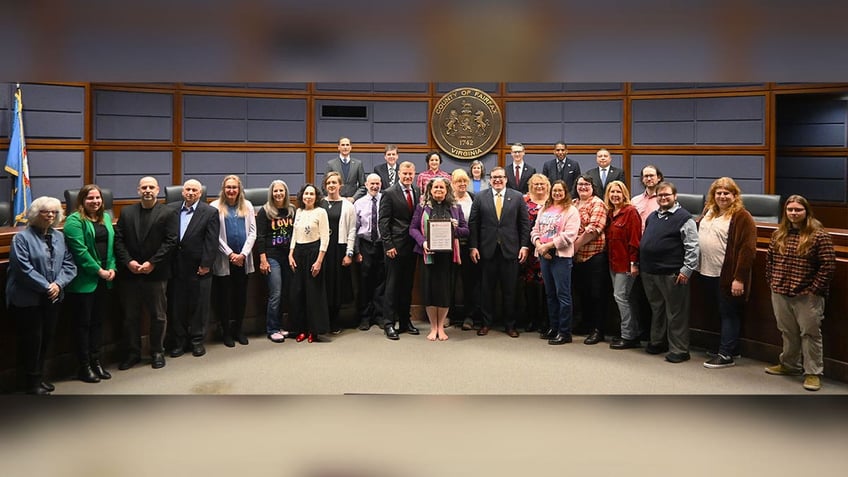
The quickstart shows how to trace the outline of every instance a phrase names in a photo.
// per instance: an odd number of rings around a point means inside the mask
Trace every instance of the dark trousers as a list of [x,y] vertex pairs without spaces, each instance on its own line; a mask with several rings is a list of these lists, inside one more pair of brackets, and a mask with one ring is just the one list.
[[[473,319],[480,316],[479,293],[480,295],[480,264],[471,262],[469,249],[466,245],[460,246],[460,254],[461,264],[454,267],[454,275],[462,281],[462,314],[455,310],[456,292],[452,296],[450,311],[452,319],[458,319],[464,317]],[[454,284],[459,281],[454,277]]]
[[311,273],[311,267],[317,259],[319,252],[319,240],[311,243],[297,244],[293,254],[297,266],[293,273],[291,293],[290,317],[292,332],[298,333],[305,332],[316,334],[326,333],[329,329],[329,317],[323,271],[314,278]]
[[16,322],[18,341],[17,353],[18,385],[21,389],[38,386],[42,379],[45,359],[53,340],[60,307],[58,303],[47,303],[45,298],[45,303],[39,306],[25,307],[17,307],[10,305],[9,310]]
[[383,315],[383,306],[385,291],[385,264],[383,246],[381,242],[374,243],[364,240],[360,240],[360,252],[362,256],[362,261],[359,265],[360,275],[358,301],[359,316],[361,321],[367,321],[377,324]]
[[230,264],[229,276],[213,276],[213,289],[216,308],[224,336],[229,334],[234,336],[240,334],[245,312],[247,293],[247,276],[245,268]]
[[607,317],[607,305],[611,294],[609,285],[609,266],[606,251],[594,255],[588,260],[584,262],[573,262],[572,281],[575,292],[578,293],[582,318],[581,327],[590,333],[594,330],[599,330],[603,335]]
[[72,324],[76,347],[75,348],[77,359],[80,365],[89,363],[91,359],[98,359],[101,351],[102,343],[102,324],[110,312],[111,297],[110,292],[105,281],[100,280],[95,291],[88,293],[66,293],[66,300],[69,308],[73,310]]
[[720,344],[717,352],[726,356],[732,356],[740,354],[739,337],[740,337],[741,321],[744,303],[744,297],[734,297],[725,293],[721,290],[719,277],[707,277],[699,274],[699,279],[703,285],[707,297],[711,297],[715,299],[718,305],[720,321]]
[[637,321],[640,332],[639,339],[642,341],[650,341],[650,334],[652,318],[652,311],[645,292],[641,274],[635,277],[629,298],[632,319]]
[[167,321],[167,299],[166,294],[167,280],[151,281],[139,279],[127,279],[120,284],[120,291],[124,312],[124,320],[123,333],[124,349],[127,357],[134,356],[141,357],[141,319],[143,310],[147,310],[150,317],[149,343],[151,352],[164,352],[164,337]]
[[212,276],[210,272],[201,277],[195,273],[190,276],[173,276],[169,283],[169,301],[168,338],[173,348],[183,348],[187,343],[202,344],[206,334],[209,319],[212,284]]
[[386,257],[386,282],[382,326],[398,322],[402,329],[411,323],[410,312],[416,264],[418,255],[411,252],[404,254],[399,253],[393,259]]
[[496,288],[499,283],[503,301],[503,319],[506,330],[515,329],[516,314],[515,299],[519,265],[516,257],[504,258],[499,245],[495,250],[493,258],[481,258],[481,264],[482,278],[481,282],[482,292],[482,299],[481,308],[483,315],[483,326],[492,327],[495,316],[495,308],[497,301]]

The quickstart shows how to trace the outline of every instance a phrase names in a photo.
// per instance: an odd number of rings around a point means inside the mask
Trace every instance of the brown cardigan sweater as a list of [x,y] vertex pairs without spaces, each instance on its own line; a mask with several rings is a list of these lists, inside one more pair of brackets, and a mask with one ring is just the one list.
[[756,242],[757,230],[752,215],[743,207],[732,216],[729,225],[727,246],[719,280],[721,291],[731,297],[731,288],[733,280],[740,280],[744,286],[744,300],[748,300],[751,290],[751,277],[753,264],[756,254]]

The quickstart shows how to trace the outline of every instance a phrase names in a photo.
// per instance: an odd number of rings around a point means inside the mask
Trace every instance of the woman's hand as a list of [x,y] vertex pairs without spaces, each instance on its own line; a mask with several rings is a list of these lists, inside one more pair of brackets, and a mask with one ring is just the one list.
[[316,277],[320,273],[322,264],[321,261],[315,261],[310,269],[312,277]]
[[737,280],[733,280],[731,287],[731,292],[732,296],[742,296],[744,293],[744,285],[741,281]]
[[294,271],[297,267],[297,264],[292,254],[290,254],[288,259],[290,268]]
[[425,255],[427,255],[431,253],[428,246],[428,241],[425,240],[422,245],[423,250]]
[[271,269],[269,262],[265,259],[261,259],[260,264],[260,271],[261,273],[267,275],[270,271],[270,267]]

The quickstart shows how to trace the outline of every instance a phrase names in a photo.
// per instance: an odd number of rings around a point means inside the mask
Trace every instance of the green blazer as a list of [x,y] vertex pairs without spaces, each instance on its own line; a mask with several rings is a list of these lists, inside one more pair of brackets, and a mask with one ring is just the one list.
[[[98,256],[95,244],[94,226],[91,221],[82,218],[79,212],[74,212],[67,218],[63,229],[67,246],[73,257],[78,269],[78,274],[66,289],[68,292],[79,293],[90,293],[96,290],[99,278],[97,273],[101,268],[102,259]],[[113,250],[115,233],[112,224],[112,218],[108,213],[104,213],[104,224],[108,233],[106,265],[106,269],[116,270],[116,264]],[[112,288],[112,282],[107,282],[107,287]]]

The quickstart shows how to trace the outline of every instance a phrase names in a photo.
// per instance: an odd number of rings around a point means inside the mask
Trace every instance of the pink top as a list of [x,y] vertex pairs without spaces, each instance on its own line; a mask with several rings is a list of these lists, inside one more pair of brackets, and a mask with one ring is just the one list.
[[426,186],[429,181],[436,177],[441,177],[446,178],[449,182],[451,179],[451,175],[446,172],[442,171],[441,169],[435,172],[428,169],[419,173],[416,184],[420,190],[422,199],[422,201],[426,190]]
[[559,206],[552,206],[541,210],[538,215],[534,226],[531,232],[531,243],[535,244],[536,239],[543,243],[553,241],[556,249],[556,256],[561,257],[573,257],[574,253],[573,244],[577,236],[580,226],[580,216],[576,207],[570,206],[564,210]]

